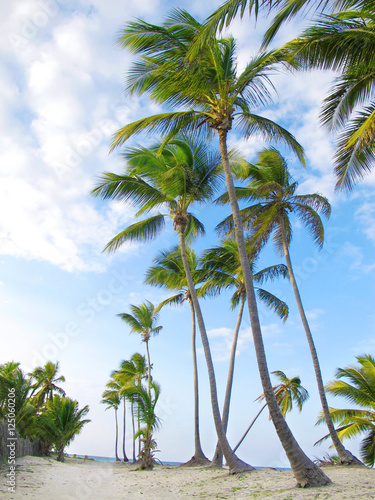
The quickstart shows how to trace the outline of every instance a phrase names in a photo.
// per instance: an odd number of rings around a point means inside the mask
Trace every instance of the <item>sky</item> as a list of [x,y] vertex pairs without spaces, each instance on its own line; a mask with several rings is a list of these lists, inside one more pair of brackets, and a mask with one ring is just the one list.
[[[169,294],[143,284],[145,273],[157,253],[178,243],[171,225],[153,243],[124,245],[114,256],[101,252],[112,237],[135,221],[133,207],[117,202],[102,202],[89,195],[102,171],[122,172],[125,163],[118,151],[109,155],[112,134],[125,124],[161,110],[146,97],[132,99],[124,93],[125,76],[135,57],[115,44],[120,28],[135,18],[160,24],[173,6],[186,9],[201,22],[221,3],[216,0],[201,1],[113,0],[20,0],[12,2],[1,1],[0,89],[0,326],[1,338],[0,363],[17,360],[26,373],[48,361],[59,362],[67,395],[90,408],[90,422],[69,446],[69,453],[114,457],[114,414],[99,403],[111,371],[136,352],[145,353],[144,345],[116,315],[130,311],[129,306],[149,300],[157,304]],[[329,199],[333,208],[330,220],[325,222],[325,245],[319,252],[306,229],[294,219],[291,253],[300,290],[316,345],[325,383],[333,379],[337,368],[355,364],[355,356],[374,353],[374,285],[375,203],[373,197],[375,175],[369,175],[349,194],[335,193],[333,169],[334,138],[319,126],[319,107],[335,75],[327,72],[276,74],[272,78],[276,91],[273,104],[261,112],[290,130],[306,150],[307,166],[304,170],[290,151],[283,151],[301,193],[320,193]],[[184,462],[193,456],[193,392],[190,309],[186,306],[162,310],[159,321],[163,331],[149,342],[154,377],[161,385],[162,390],[158,412],[163,424],[156,436],[160,460]],[[323,426],[314,427],[320,410],[312,362],[289,282],[278,281],[267,288],[289,304],[290,314],[285,324],[260,305],[260,314],[269,370],[283,370],[288,377],[299,376],[310,397],[300,415],[296,409],[286,418],[298,442],[311,458],[321,457],[329,451],[329,443],[314,448],[314,443],[327,432]],[[261,406],[255,400],[262,392],[248,318],[245,312],[240,335],[228,432],[229,442],[234,446]],[[237,311],[230,311],[230,292],[201,302],[214,360],[220,403],[224,395],[230,347]],[[254,466],[288,467],[288,461],[265,411],[237,453]],[[247,17],[235,20],[229,29],[238,40],[238,69],[257,52],[269,19],[262,17],[257,25]],[[217,442],[211,412],[207,372],[202,347],[198,340],[202,448],[210,458]],[[214,227],[228,214],[227,208],[208,206],[193,210],[206,226],[206,235],[193,245],[198,253],[219,243]],[[250,162],[266,144],[258,137],[246,141],[233,132],[229,146],[238,148]],[[296,36],[308,20],[296,19],[281,30],[275,41],[275,47]],[[260,258],[259,267],[284,262],[270,244]],[[346,401],[327,396],[333,407],[347,407]],[[359,440],[345,443],[350,450],[358,454]],[[153,143],[151,135],[136,140],[144,145]],[[126,438],[127,454],[131,455],[131,435]]]

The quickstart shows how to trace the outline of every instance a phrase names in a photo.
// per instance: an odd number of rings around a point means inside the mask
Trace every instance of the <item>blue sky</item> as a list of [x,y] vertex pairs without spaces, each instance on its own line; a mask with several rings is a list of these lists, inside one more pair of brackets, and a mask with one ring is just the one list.
[[[139,338],[133,335],[115,314],[129,311],[129,305],[149,300],[156,304],[167,296],[163,291],[143,286],[144,274],[158,251],[177,244],[172,227],[168,227],[158,239],[148,245],[125,245],[114,257],[101,253],[108,240],[134,220],[134,210],[118,202],[102,203],[88,195],[101,171],[121,171],[122,161],[118,154],[108,155],[111,134],[124,124],[160,110],[146,99],[131,99],[122,92],[125,74],[134,57],[116,47],[115,38],[120,28],[135,17],[159,23],[173,5],[186,8],[201,21],[219,5],[219,1],[197,2],[118,1],[20,0],[2,3],[0,63],[0,144],[0,306],[1,336],[0,363],[17,360],[26,372],[49,360],[60,362],[61,372],[66,378],[65,391],[82,405],[89,404],[91,422],[70,446],[70,452],[113,457],[114,416],[98,403],[111,371],[137,351],[145,353]],[[325,223],[326,245],[319,253],[303,227],[295,220],[291,253],[321,363],[324,381],[332,380],[336,368],[355,363],[355,355],[374,352],[374,281],[375,205],[373,200],[374,174],[367,177],[350,195],[334,194],[332,138],[318,124],[319,106],[334,75],[317,72],[294,75],[280,74],[272,78],[278,93],[272,106],[262,112],[292,131],[307,152],[307,167],[304,171],[290,152],[284,151],[301,193],[318,192],[328,197],[333,207],[331,219]],[[185,461],[193,455],[193,422],[190,312],[188,307],[161,311],[162,332],[149,343],[155,378],[162,384],[162,395],[159,410],[163,425],[157,437],[160,460]],[[280,282],[269,286],[290,305],[290,317],[285,324],[260,307],[269,370],[282,370],[290,377],[298,375],[311,395],[301,414],[295,411],[287,417],[296,438],[311,457],[322,456],[328,449],[328,444],[315,449],[312,444],[324,434],[325,428],[315,428],[319,405],[312,364],[289,284]],[[235,444],[260,407],[254,400],[262,393],[248,321],[245,314],[241,332],[228,434],[230,442]],[[220,398],[223,398],[231,339],[237,315],[229,310],[229,293],[217,299],[203,301],[202,306],[213,352]],[[254,465],[287,466],[287,459],[265,413],[240,449],[240,456]],[[261,19],[255,31],[253,20],[235,21],[230,29],[238,39],[239,68],[257,51],[267,20]],[[212,419],[204,358],[199,342],[199,360],[201,399],[201,433],[204,452],[211,457],[216,443]],[[208,207],[195,210],[206,226],[207,236],[195,243],[197,252],[218,243],[214,228],[226,213],[223,208]],[[251,161],[264,145],[257,137],[245,142],[234,133],[230,145],[239,148]],[[297,20],[284,27],[275,43],[280,45],[297,34],[304,22]],[[261,257],[260,266],[283,262],[270,246]],[[344,401],[329,399],[332,406],[346,406]],[[356,453],[359,445],[355,441],[347,446]]]

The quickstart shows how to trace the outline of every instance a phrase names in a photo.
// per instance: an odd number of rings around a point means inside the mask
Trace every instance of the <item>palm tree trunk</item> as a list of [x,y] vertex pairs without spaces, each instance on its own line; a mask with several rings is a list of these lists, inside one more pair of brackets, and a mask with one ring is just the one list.
[[218,403],[217,390],[214,369],[209,344],[202,314],[196,293],[189,266],[186,253],[186,246],[184,234],[185,230],[185,226],[179,225],[180,247],[181,256],[188,285],[189,291],[194,307],[200,332],[208,370],[213,417],[216,430],[220,445],[228,465],[232,474],[243,472],[247,470],[254,470],[254,468],[239,459],[233,452],[228,442],[222,425]]
[[321,402],[323,411],[329,432],[334,445],[339,456],[342,464],[347,465],[354,464],[359,465],[363,465],[363,463],[344,447],[337,434],[331,418],[327,401],[319,362],[316,349],[303,306],[301,298],[292,267],[289,250],[286,239],[283,223],[281,221],[280,226],[283,239],[283,248],[288,270],[299,312],[304,328],[311,354]]
[[136,461],[135,448],[135,425],[134,408],[134,404],[132,400],[131,402],[131,408],[132,422],[132,426],[133,440],[132,445],[133,463],[137,462]]
[[299,446],[286,422],[277,403],[269,375],[257,307],[252,277],[247,255],[243,232],[242,221],[235,192],[229,161],[227,147],[227,129],[219,129],[220,149],[226,181],[227,188],[231,206],[235,229],[235,234],[240,256],[241,266],[243,272],[251,325],[258,366],[262,385],[266,401],[268,405],[272,421],[284,449],[287,455],[297,481],[298,485],[305,487],[310,486],[319,486],[331,483],[329,478],[310,460]]
[[199,397],[198,374],[197,362],[196,345],[196,330],[195,313],[194,306],[191,300],[189,299],[191,309],[192,317],[192,349],[193,365],[194,387],[194,430],[195,448],[194,455],[192,459],[197,460],[208,460],[204,454],[202,449],[200,440],[199,419]]
[[[222,422],[225,434],[227,432],[227,428],[228,424],[231,396],[233,381],[235,360],[236,350],[237,346],[240,327],[242,320],[243,313],[246,297],[245,293],[241,293],[241,300],[239,312],[237,321],[233,337],[228,374],[225,398],[224,401]],[[214,456],[212,462],[212,466],[217,467],[222,467],[222,463],[223,455],[218,441],[216,448]]]
[[129,460],[126,455],[125,446],[126,428],[126,401],[124,396],[123,399],[123,404],[124,408],[123,417],[123,456],[124,462],[128,462]]
[[151,375],[151,369],[150,356],[149,351],[148,340],[145,341],[146,345],[146,349],[148,365],[148,394],[150,397],[150,393]]
[[267,406],[267,402],[260,410],[249,426],[240,440],[235,447],[233,451],[236,451],[246,437],[248,433],[251,429],[254,424],[263,411]]
[[118,456],[118,424],[117,413],[117,409],[115,409],[115,457],[116,461],[120,461],[119,457]]

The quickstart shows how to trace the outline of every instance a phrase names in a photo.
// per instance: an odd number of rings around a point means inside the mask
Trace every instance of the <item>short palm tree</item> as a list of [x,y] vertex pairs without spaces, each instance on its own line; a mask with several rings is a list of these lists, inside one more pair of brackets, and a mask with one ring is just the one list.
[[57,460],[63,462],[64,460],[64,449],[74,438],[90,420],[84,418],[89,411],[88,405],[79,410],[78,402],[66,397],[61,397],[56,393],[52,399],[47,400],[45,406],[45,410],[38,415],[37,422],[37,427],[41,438],[46,440],[52,443],[57,454]]
[[150,389],[151,379],[151,365],[149,349],[149,342],[151,337],[157,335],[161,330],[163,326],[157,326],[156,324],[158,320],[158,312],[155,307],[150,301],[147,301],[138,306],[130,305],[130,307],[132,314],[126,313],[118,314],[119,317],[127,324],[131,327],[130,333],[136,333],[141,335],[142,341],[146,346],[146,350],[148,366],[148,386]]
[[[252,59],[242,73],[237,72],[235,53],[235,42],[232,38],[219,40],[212,36],[191,63],[187,65],[187,57],[202,25],[185,11],[174,10],[162,27],[139,21],[131,23],[122,31],[120,44],[141,56],[129,73],[128,88],[131,92],[139,94],[148,93],[154,101],[171,105],[180,109],[144,118],[121,128],[115,136],[112,149],[122,145],[127,139],[137,133],[152,131],[165,133],[170,137],[180,132],[197,132],[209,138],[214,130],[219,138],[221,156],[236,229],[236,236],[241,258],[241,265],[244,275],[251,324],[260,376],[275,428],[291,463],[298,484],[306,486],[329,484],[329,480],[302,451],[291,432],[282,415],[273,392],[266,360],[255,296],[242,228],[241,218],[234,188],[227,146],[228,135],[234,124],[239,126],[245,139],[254,134],[261,134],[269,140],[279,140],[290,146],[303,161],[303,150],[293,136],[274,122],[255,113],[256,109],[269,102],[269,73],[281,62],[286,63],[285,51],[265,52]],[[244,464],[236,463],[222,427],[218,405],[213,370],[209,368],[210,384],[215,425],[221,448],[232,472],[243,471]],[[199,316],[197,299],[193,297],[205,353],[209,352],[203,322]],[[188,278],[189,289],[192,294],[194,283]],[[206,361],[211,364],[207,354]],[[184,263],[185,271],[189,267]]]
[[105,410],[113,409],[115,417],[115,457],[116,461],[120,461],[118,454],[118,410],[121,403],[121,399],[119,391],[119,387],[118,383],[112,380],[106,384],[108,388],[103,392],[102,397],[101,403],[107,406],[106,407]]
[[188,262],[186,248],[186,238],[204,233],[204,226],[190,211],[193,204],[203,204],[213,198],[222,181],[222,169],[219,157],[205,143],[193,141],[183,138],[161,143],[152,149],[136,148],[126,154],[128,161],[127,172],[123,175],[105,174],[100,183],[93,193],[102,197],[126,200],[131,199],[140,209],[137,216],[163,205],[168,213],[153,216],[133,224],[112,239],[106,248],[113,251],[126,241],[151,239],[158,235],[165,223],[166,218],[172,218],[174,228],[179,237],[179,246],[189,290],[197,317],[210,380],[211,399],[214,421],[221,447],[231,471],[236,472],[246,470],[250,467],[233,455],[222,427],[217,396],[217,390],[212,359],[206,330]]
[[[316,244],[321,248],[324,240],[324,231],[322,222],[318,212],[329,218],[331,210],[328,200],[319,194],[301,195],[296,194],[298,183],[293,180],[288,170],[286,161],[276,149],[270,148],[259,153],[256,164],[250,165],[247,174],[250,181],[248,187],[242,188],[237,188],[237,196],[254,203],[241,211],[244,224],[254,232],[254,239],[259,240],[264,244],[272,235],[276,249],[285,257],[292,286],[312,357],[320,397],[329,430],[342,463],[360,462],[351,453],[344,448],[338,437],[330,417],[317,352],[304,309],[292,266],[289,249],[292,237],[292,229],[289,215],[295,213],[311,234]],[[229,227],[233,223],[228,219],[221,224],[222,228]],[[225,202],[225,195],[220,199]]]
[[[282,412],[284,416],[293,409],[293,404],[294,402],[297,406],[301,413],[303,405],[309,397],[308,391],[301,385],[301,381],[299,377],[288,378],[283,371],[273,371],[272,374],[279,378],[280,382],[279,384],[273,386],[274,393]],[[260,410],[249,426],[240,440],[233,450],[237,450],[260,415],[267,406],[266,402]],[[261,396],[257,398],[257,401],[265,401],[264,393]]]
[[[367,433],[362,442],[360,452],[364,463],[373,468],[375,464],[375,358],[370,355],[356,357],[360,366],[350,366],[343,369],[339,368],[335,374],[337,379],[328,383],[325,387],[328,392],[334,395],[343,397],[351,403],[359,407],[356,409],[341,409],[329,408],[330,414],[333,421],[338,424],[337,433],[340,439],[348,439]],[[325,416],[321,415],[318,423],[325,422]],[[320,442],[330,437],[329,434],[317,442]]]
[[140,420],[145,426],[139,430],[137,434],[141,439],[143,445],[139,457],[141,470],[149,470],[153,468],[155,463],[154,456],[154,451],[156,448],[156,442],[153,438],[154,431],[158,429],[160,424],[160,420],[155,413],[155,408],[159,398],[160,392],[160,385],[153,380],[148,391],[142,385],[134,387],[130,391],[136,399],[137,405],[140,411]]
[[[227,431],[230,404],[233,381],[235,360],[238,339],[246,298],[246,291],[237,244],[234,239],[225,239],[220,246],[205,251],[202,257],[202,269],[206,275],[206,279],[201,288],[201,294],[207,294],[216,295],[225,289],[235,288],[231,301],[231,308],[235,309],[240,304],[236,326],[234,331],[229,364],[227,383],[222,416],[224,430]],[[246,242],[247,252],[254,282],[258,285],[268,280],[288,276],[287,268],[282,264],[274,266],[255,272],[255,265],[259,251],[255,248],[251,239],[247,237]],[[259,300],[273,310],[285,321],[288,315],[288,308],[285,303],[269,292],[257,286],[256,291]],[[218,442],[212,463],[213,466],[222,466],[222,454]]]
[[[173,295],[157,306],[160,308],[166,305],[179,305],[186,301],[190,304],[192,319],[192,350],[193,366],[194,388],[194,438],[195,448],[193,457],[188,463],[204,464],[209,461],[204,454],[201,446],[199,426],[199,392],[197,359],[196,348],[196,322],[194,305],[191,296],[189,292],[188,285],[179,247],[175,247],[168,251],[162,251],[154,260],[154,264],[147,270],[146,275],[145,283],[163,288],[177,293]],[[205,274],[199,267],[198,260],[194,251],[187,246],[186,250],[186,254],[194,285],[196,286],[204,280]]]
[[56,392],[62,396],[65,396],[65,391],[56,384],[60,382],[65,382],[65,376],[57,376],[59,369],[59,363],[48,362],[42,367],[37,367],[29,375],[36,381],[33,385],[34,393],[34,399],[38,407],[44,406],[43,405],[47,399],[52,400],[53,398],[54,392]]

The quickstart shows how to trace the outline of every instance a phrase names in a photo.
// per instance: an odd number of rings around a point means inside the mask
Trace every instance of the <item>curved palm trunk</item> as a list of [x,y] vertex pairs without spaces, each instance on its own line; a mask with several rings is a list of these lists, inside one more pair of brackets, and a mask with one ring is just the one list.
[[194,306],[191,300],[189,299],[190,307],[191,305],[192,321],[192,349],[193,365],[194,387],[194,426],[195,434],[194,432],[195,448],[194,455],[192,460],[208,460],[206,456],[205,456],[201,447],[200,437],[199,422],[199,398],[198,375],[197,361],[196,346],[196,330],[195,313]]
[[242,443],[246,437],[248,433],[251,429],[254,424],[263,411],[267,406],[267,402],[260,410],[249,426],[240,440],[234,448],[233,452],[234,451],[235,452]]
[[250,470],[254,470],[254,468],[236,457],[229,445],[222,424],[218,403],[216,382],[211,354],[207,335],[202,314],[196,293],[189,266],[186,254],[186,247],[184,235],[184,228],[181,224],[179,227],[180,243],[180,250],[189,290],[196,314],[206,360],[209,378],[212,409],[214,422],[219,442],[227,463],[230,469],[230,473],[233,474]]
[[126,455],[125,446],[126,428],[126,404],[125,397],[123,397],[123,404],[124,408],[123,417],[123,456],[124,462],[128,462],[129,460]]
[[220,150],[233,217],[235,229],[235,234],[240,256],[241,266],[243,272],[253,337],[260,377],[266,401],[268,405],[272,421],[293,470],[298,485],[304,487],[325,485],[331,482],[329,478],[310,460],[299,446],[281,413],[272,386],[269,374],[264,347],[252,278],[245,245],[242,222],[234,187],[229,161],[227,147],[227,129],[219,129]]
[[286,240],[283,224],[281,222],[280,226],[283,239],[283,248],[288,270],[299,312],[303,325],[307,339],[311,354],[321,402],[323,411],[329,432],[334,445],[339,456],[342,464],[347,465],[354,464],[359,465],[363,465],[363,463],[344,447],[339,438],[336,431],[331,418],[327,401],[319,362],[311,331],[306,316],[299,291],[294,274],[291,262],[288,246]]
[[[233,381],[235,361],[236,350],[237,346],[240,327],[242,320],[243,313],[246,297],[245,293],[241,293],[241,300],[239,312],[233,337],[230,358],[226,390],[223,409],[223,413],[222,422],[225,434],[227,431],[231,396]],[[217,467],[222,467],[223,455],[218,441],[216,448],[214,456],[212,462],[212,466]]]
[[117,409],[115,409],[115,457],[116,461],[120,461],[119,457],[118,456],[118,424],[117,413]]

